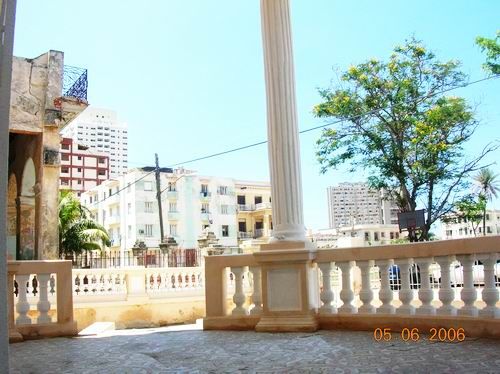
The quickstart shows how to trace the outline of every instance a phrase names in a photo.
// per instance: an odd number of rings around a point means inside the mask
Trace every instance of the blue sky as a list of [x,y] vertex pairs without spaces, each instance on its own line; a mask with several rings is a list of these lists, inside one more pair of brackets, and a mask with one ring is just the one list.
[[[266,114],[259,0],[145,0],[140,2],[128,0],[89,0],[78,2],[58,0],[18,0],[15,43],[15,55],[34,58],[50,49],[65,51],[65,64],[88,68],[89,78],[89,101],[91,105],[113,109],[129,124],[129,161],[131,167],[154,163],[154,153],[158,151],[162,167],[266,139]],[[418,1],[386,0],[377,1],[291,0],[299,124],[304,129],[322,124],[311,115],[312,106],[320,101],[316,88],[329,86],[336,73],[372,57],[386,60],[394,46],[412,35],[423,40],[442,60],[457,59],[463,61],[463,69],[473,80],[484,76],[481,66],[485,59],[473,41],[479,35],[492,37],[500,25],[500,1],[494,0],[422,0]],[[314,229],[328,227],[326,187],[342,181],[358,181],[366,179],[362,171],[352,175],[340,170],[321,175],[314,155],[315,143],[321,131],[314,131],[301,135],[301,153],[306,227]],[[266,145],[186,165],[204,175],[216,175],[255,180],[269,179]],[[467,148],[470,155],[499,135],[500,115],[500,79],[455,91],[477,105],[477,116],[483,124]],[[493,163],[500,155],[498,151],[487,160]],[[500,172],[500,165],[494,165],[495,171]]]

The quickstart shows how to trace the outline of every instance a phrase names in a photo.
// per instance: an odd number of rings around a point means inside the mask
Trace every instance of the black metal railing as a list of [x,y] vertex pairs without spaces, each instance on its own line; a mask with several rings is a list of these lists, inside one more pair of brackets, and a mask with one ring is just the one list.
[[156,268],[161,267],[195,267],[201,265],[201,253],[199,249],[177,249],[165,254],[159,250],[153,250],[141,251],[135,254],[131,251],[121,253],[117,251],[105,252],[88,252],[77,255],[69,256],[65,258],[73,261],[73,268],[77,269],[94,268],[119,268],[135,266],[140,266]]
[[63,73],[63,96],[77,98],[77,99],[87,101],[88,81],[87,73],[87,69],[65,65]]

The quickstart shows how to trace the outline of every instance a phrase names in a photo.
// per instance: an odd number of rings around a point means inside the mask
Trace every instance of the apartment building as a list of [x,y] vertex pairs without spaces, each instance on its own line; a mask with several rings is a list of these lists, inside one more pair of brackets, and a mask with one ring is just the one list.
[[[162,212],[164,235],[174,237],[180,248],[194,248],[198,246],[197,239],[206,228],[214,232],[220,244],[229,247],[236,247],[242,232],[250,236],[263,238],[269,236],[272,223],[270,208],[270,185],[258,182],[237,181],[231,178],[200,176],[190,170],[162,168],[160,173]],[[156,194],[156,185],[154,167],[132,169],[123,176],[109,180],[82,194],[81,199],[83,204],[89,208],[94,218],[108,230],[112,243],[112,249],[124,251],[130,249],[137,240],[144,241],[149,248],[157,248],[161,239],[159,212]],[[241,209],[236,202],[242,201],[243,195],[248,209]]]
[[62,130],[61,134],[63,137],[70,138],[79,144],[88,146],[90,150],[108,155],[109,161],[110,177],[115,178],[127,172],[128,168],[128,127],[126,123],[119,121],[115,111],[99,108],[89,107],[78,116],[78,117]]
[[[482,221],[478,224],[473,224],[476,228],[475,233],[472,223],[458,216],[450,214],[448,217],[450,219],[445,222],[441,221],[441,239],[455,239],[479,236],[483,236],[483,226]],[[486,235],[500,235],[500,210],[486,210]]]
[[63,138],[60,145],[61,161],[60,184],[60,189],[69,189],[73,191],[79,196],[84,192],[91,189],[109,179],[109,158],[106,154],[93,151],[84,145],[78,144],[70,138]]
[[353,183],[345,182],[335,186],[327,187],[327,197],[329,213],[329,228],[337,228],[345,226],[373,224],[371,225],[386,224],[397,224],[397,215],[398,209],[394,202],[388,199],[383,191],[370,189],[366,183]]

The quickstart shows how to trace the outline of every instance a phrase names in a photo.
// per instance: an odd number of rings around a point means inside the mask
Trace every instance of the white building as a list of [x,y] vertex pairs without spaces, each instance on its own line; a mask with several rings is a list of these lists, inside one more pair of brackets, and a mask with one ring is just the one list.
[[84,111],[66,127],[62,130],[61,135],[72,139],[79,144],[83,144],[96,151],[109,155],[110,177],[115,178],[127,172],[128,146],[128,135],[127,124],[123,122],[119,122],[115,111],[99,108],[89,107]]
[[327,195],[329,214],[329,228],[338,228],[342,226],[347,226],[369,224],[397,224],[397,215],[398,209],[394,202],[385,198],[383,191],[370,189],[366,183],[359,182],[355,183],[344,182],[336,186],[327,187]]
[[[197,239],[206,227],[214,232],[221,245],[236,248],[242,231],[256,233],[261,237],[269,237],[272,223],[268,213],[270,198],[270,185],[258,182],[238,181],[231,178],[211,177],[200,176],[191,171],[180,169],[175,170],[162,168],[160,175],[162,192],[161,196],[163,217],[164,237],[173,236],[181,248],[189,249],[198,247]],[[81,199],[83,204],[89,208],[95,219],[107,229],[113,244],[111,249],[124,251],[130,249],[137,240],[142,240],[150,248],[158,248],[161,237],[154,168],[134,168],[123,176],[107,181],[82,194]],[[237,203],[242,200],[247,191],[251,193],[247,197],[246,204],[258,202],[259,206],[254,206],[252,218],[246,211],[240,215]],[[263,191],[259,196],[255,195],[257,190]],[[262,211],[261,218],[257,216]]]
[[[477,226],[475,234],[471,223],[461,218],[449,215],[451,221],[447,223],[441,221],[441,239],[456,239],[483,235],[483,227],[482,220]],[[500,210],[486,210],[486,235],[500,235]]]

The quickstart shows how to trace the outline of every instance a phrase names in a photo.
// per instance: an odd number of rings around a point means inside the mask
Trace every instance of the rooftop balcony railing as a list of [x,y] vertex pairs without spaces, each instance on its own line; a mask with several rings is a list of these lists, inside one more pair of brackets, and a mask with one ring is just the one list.
[[271,209],[271,202],[264,202],[262,203],[256,204],[255,207],[256,210],[267,209]]
[[239,231],[238,234],[238,239],[252,239],[254,235],[253,232],[245,232]]
[[[431,329],[464,329],[466,336],[485,336],[500,337],[500,312],[499,293],[500,266],[499,262],[500,237],[482,237],[478,238],[371,247],[316,250],[311,271],[317,274],[315,288],[316,302],[312,310],[320,329],[331,329],[374,330],[382,326],[401,332],[404,328],[419,328],[421,332],[432,333]],[[253,254],[207,257],[205,261],[206,287],[206,317],[204,323],[204,329],[254,329],[259,320],[262,309],[261,269]],[[225,286],[225,275],[229,271],[235,275],[234,293]],[[251,289],[245,292],[242,285],[244,277],[251,279]],[[232,296],[234,304],[222,302]]]

